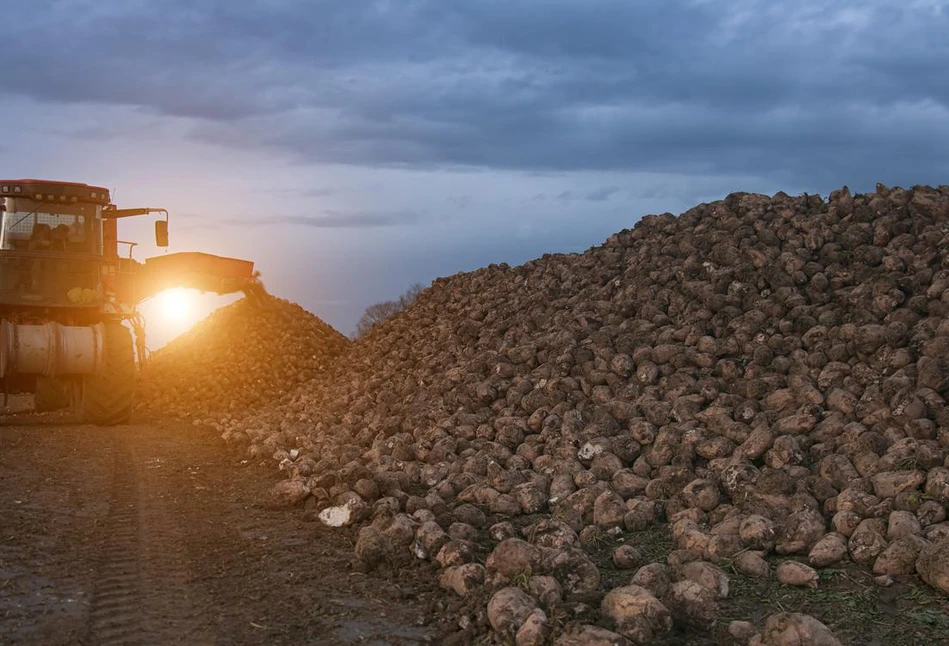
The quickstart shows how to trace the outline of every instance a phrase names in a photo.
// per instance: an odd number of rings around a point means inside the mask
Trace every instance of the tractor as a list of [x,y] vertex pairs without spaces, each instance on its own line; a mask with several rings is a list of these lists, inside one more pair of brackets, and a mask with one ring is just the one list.
[[155,215],[155,241],[158,247],[168,248],[168,210],[160,208],[116,208],[106,188],[78,183],[27,179],[0,181],[0,376],[5,402],[10,393],[34,393],[35,409],[40,412],[67,407],[77,408],[86,422],[102,426],[128,423],[132,412],[137,368],[146,362],[145,325],[137,304],[166,289],[178,286],[225,294],[240,291],[261,304],[268,298],[251,262],[201,253],[168,253],[138,262],[132,256],[135,242],[118,240],[118,222],[124,218]]

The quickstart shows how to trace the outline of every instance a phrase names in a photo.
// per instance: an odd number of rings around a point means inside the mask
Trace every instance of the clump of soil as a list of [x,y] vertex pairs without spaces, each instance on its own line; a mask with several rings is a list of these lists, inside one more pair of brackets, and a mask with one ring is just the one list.
[[297,305],[278,298],[266,297],[261,301],[242,299],[213,313],[190,330],[152,354],[142,373],[138,399],[140,410],[200,420],[207,418],[241,414],[275,403],[287,392],[322,375],[349,343],[346,338],[320,319]]

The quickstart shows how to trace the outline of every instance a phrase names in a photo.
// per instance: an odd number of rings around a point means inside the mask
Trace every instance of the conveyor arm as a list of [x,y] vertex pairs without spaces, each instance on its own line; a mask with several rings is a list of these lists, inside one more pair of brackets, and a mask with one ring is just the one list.
[[133,275],[136,302],[140,302],[169,288],[182,287],[223,294],[241,291],[251,298],[261,300],[266,297],[267,293],[255,272],[253,262],[198,252],[181,252],[146,259],[144,263],[137,266]]

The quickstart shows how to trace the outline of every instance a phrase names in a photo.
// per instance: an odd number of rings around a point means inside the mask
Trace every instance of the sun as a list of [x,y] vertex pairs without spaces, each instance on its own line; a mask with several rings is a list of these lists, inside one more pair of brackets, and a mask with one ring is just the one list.
[[181,323],[188,320],[192,317],[194,309],[193,297],[188,291],[183,288],[174,288],[162,292],[159,296],[159,307],[162,314],[166,321],[177,323]]
[[140,311],[147,324],[148,334],[147,346],[149,350],[157,350],[187,331],[218,308],[239,300],[241,294],[232,294],[220,295],[212,293],[206,293],[190,288],[176,287],[158,293],[141,304]]

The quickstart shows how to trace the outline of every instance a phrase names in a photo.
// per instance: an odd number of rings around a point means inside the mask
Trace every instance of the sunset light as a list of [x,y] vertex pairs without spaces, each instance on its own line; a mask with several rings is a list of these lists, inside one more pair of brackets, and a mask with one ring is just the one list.
[[146,322],[147,334],[147,347],[151,350],[157,350],[176,337],[186,332],[215,310],[241,298],[242,294],[226,294],[204,293],[195,289],[177,287],[162,291],[140,305],[140,310]]
[[194,315],[194,297],[192,291],[182,288],[174,288],[165,291],[157,296],[159,309],[163,318],[170,323],[180,324],[189,320]]

